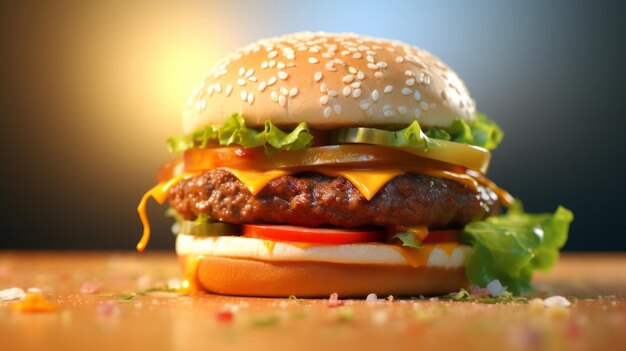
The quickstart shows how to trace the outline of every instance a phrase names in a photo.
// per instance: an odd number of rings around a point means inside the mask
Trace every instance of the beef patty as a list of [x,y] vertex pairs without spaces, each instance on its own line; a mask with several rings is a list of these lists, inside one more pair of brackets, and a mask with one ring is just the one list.
[[170,205],[186,220],[193,220],[200,214],[205,214],[220,221],[232,223],[279,223],[311,227],[330,225],[343,227],[404,225],[409,226],[425,225],[430,229],[460,227],[468,223],[500,212],[501,206],[496,194],[489,189],[481,186],[476,191],[465,185],[451,180],[419,174],[407,174],[396,177],[390,181],[369,201],[344,177],[330,177],[310,172],[280,177],[270,182],[256,195],[252,195],[245,185],[226,170],[215,169],[181,181],[169,190]]

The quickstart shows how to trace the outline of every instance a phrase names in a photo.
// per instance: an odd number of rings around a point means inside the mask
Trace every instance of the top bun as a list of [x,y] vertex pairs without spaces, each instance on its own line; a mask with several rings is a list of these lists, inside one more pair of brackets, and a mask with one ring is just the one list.
[[304,121],[312,128],[327,129],[345,126],[405,126],[416,120],[424,127],[447,127],[457,118],[472,121],[475,113],[475,105],[465,86],[456,73],[436,57],[425,51],[401,42],[349,34],[314,33],[304,32],[259,41],[239,50],[216,65],[190,98],[183,114],[185,134],[209,124],[221,124],[234,113],[242,113],[247,126],[259,127],[267,120],[278,126],[292,126]]

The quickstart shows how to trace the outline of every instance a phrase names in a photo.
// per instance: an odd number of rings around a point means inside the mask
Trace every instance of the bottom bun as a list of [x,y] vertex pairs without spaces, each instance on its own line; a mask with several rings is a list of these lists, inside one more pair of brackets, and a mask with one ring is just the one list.
[[[413,296],[446,294],[468,286],[463,267],[449,268],[421,266],[416,268],[404,265],[375,265],[320,262],[278,262],[239,258],[205,256],[199,259],[197,270],[197,277],[202,287],[209,292],[228,295],[275,297],[286,297],[292,295],[299,297],[326,297],[333,293],[337,293],[342,297],[361,297],[373,292],[379,295]],[[181,256],[181,261],[185,260],[186,256]]]

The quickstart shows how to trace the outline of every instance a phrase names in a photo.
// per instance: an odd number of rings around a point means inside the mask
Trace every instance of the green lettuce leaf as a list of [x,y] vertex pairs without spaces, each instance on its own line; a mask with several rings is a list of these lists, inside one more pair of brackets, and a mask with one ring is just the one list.
[[406,232],[400,232],[398,233],[397,233],[392,236],[390,241],[392,241],[396,239],[400,241],[402,244],[402,246],[418,249],[423,247],[422,243],[419,240],[414,233]]
[[495,216],[482,221],[473,222],[465,227],[461,238],[462,242],[473,245],[473,251],[465,268],[468,279],[474,284],[484,287],[492,280],[497,279],[513,293],[518,294],[531,288],[530,283],[533,270],[548,270],[554,265],[559,256],[559,249],[565,244],[568,234],[569,226],[573,219],[572,211],[560,206],[553,214],[531,214],[525,213],[518,199],[505,215]]
[[241,114],[237,113],[227,119],[222,126],[207,126],[201,129],[197,130],[186,136],[170,137],[167,142],[170,152],[178,152],[183,151],[189,148],[197,147],[201,148],[213,143],[225,146],[235,144],[247,147],[253,147],[264,146],[267,152],[272,152],[276,150],[297,150],[306,148],[312,143],[313,137],[308,128],[306,122],[301,123],[289,133],[285,132],[271,123],[270,121],[266,121],[263,130],[258,130],[246,127],[244,118]]
[[473,121],[469,123],[459,119],[454,120],[450,126],[445,128],[428,128],[425,133],[429,138],[439,139],[462,143],[483,147],[489,150],[493,150],[499,145],[502,140],[504,135],[501,129],[495,122],[491,120],[484,114],[478,113]]

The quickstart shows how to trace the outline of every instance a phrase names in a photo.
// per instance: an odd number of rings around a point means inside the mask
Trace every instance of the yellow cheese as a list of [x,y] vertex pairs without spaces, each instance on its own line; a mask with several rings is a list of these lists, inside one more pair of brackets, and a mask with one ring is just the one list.
[[426,265],[429,257],[432,250],[436,248],[441,249],[449,256],[451,256],[454,249],[460,245],[459,243],[440,243],[436,244],[424,245],[424,247],[417,249],[394,245],[390,245],[401,254],[402,254],[407,261],[411,266],[415,268]]
[[202,292],[204,291],[201,286],[198,280],[198,276],[197,272],[199,263],[203,256],[197,255],[191,255],[186,257],[184,264],[184,271],[183,280],[180,287],[175,291],[179,293],[190,294]]
[[283,170],[256,171],[254,170],[241,170],[230,168],[223,168],[231,173],[236,177],[243,183],[244,183],[251,193],[254,195],[258,194],[269,182],[277,178],[294,173],[293,171]]
[[137,250],[141,252],[145,249],[150,236],[150,227],[146,212],[146,205],[149,198],[152,197],[161,205],[167,198],[169,188],[171,187],[183,179],[196,175],[198,173],[186,173],[177,176],[167,181],[161,182],[144,194],[137,208],[139,215],[143,225],[143,232],[142,237],[136,247]]
[[315,171],[325,175],[334,177],[339,176],[347,179],[369,202],[374,196],[384,185],[397,176],[404,174],[407,171],[400,169],[385,169],[363,170],[346,170],[327,168],[321,168],[317,167]]

